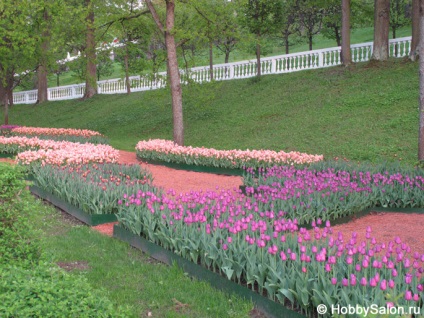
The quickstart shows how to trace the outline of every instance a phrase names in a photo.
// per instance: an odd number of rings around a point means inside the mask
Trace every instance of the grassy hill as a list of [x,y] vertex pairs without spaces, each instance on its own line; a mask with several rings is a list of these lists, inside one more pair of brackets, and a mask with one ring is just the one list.
[[[278,75],[265,76],[259,81],[252,79],[230,81],[184,87],[183,92],[186,145],[212,147],[219,149],[269,149],[289,151],[293,150],[316,154],[324,154],[326,158],[345,157],[354,160],[368,160],[373,161],[401,159],[405,162],[415,163],[417,155],[418,108],[418,64],[403,60],[392,60],[385,63],[365,63],[348,68],[340,67]],[[15,105],[10,112],[10,123],[14,124],[47,127],[71,127],[97,130],[109,137],[112,145],[120,149],[133,150],[137,140],[153,138],[172,139],[172,118],[170,94],[167,89],[124,95],[101,95],[87,101],[74,100],[48,103],[41,105]]]

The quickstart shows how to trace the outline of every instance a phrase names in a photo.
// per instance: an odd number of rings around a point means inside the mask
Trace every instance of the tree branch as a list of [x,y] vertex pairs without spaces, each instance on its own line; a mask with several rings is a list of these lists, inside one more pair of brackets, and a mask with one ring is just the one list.
[[146,3],[154,20],[161,32],[165,33],[165,29],[161,21],[160,22],[160,18],[155,9],[151,1],[152,0],[145,0]]

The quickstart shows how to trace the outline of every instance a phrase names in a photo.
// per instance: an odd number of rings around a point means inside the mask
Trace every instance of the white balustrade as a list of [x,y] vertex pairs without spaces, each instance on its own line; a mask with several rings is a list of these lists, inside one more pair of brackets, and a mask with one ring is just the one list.
[[[261,71],[263,75],[272,74],[278,74],[313,69],[336,66],[341,64],[341,47],[329,48],[269,57],[261,59]],[[257,60],[247,60],[231,63],[213,65],[213,79],[217,81],[248,78],[256,76],[257,70]],[[131,92],[144,91],[162,88],[166,86],[167,78],[166,72],[161,72],[154,75],[130,76],[130,82]],[[48,89],[48,100],[62,100],[80,98],[84,95],[85,89],[85,84],[79,84],[75,85],[63,86]],[[187,84],[189,80],[201,83],[210,81],[210,66],[202,66],[191,68],[188,73],[184,70],[180,70],[181,74],[181,84]],[[411,43],[411,37],[406,37],[389,40],[389,49],[390,57],[396,57],[401,58],[409,55]],[[125,79],[111,79],[98,82],[98,94],[115,94],[127,92]],[[351,46],[352,61],[356,63],[369,61],[371,59],[373,47],[373,42],[357,44]],[[19,92],[13,93],[13,99],[15,104],[26,104],[35,103],[37,99],[37,90]]]

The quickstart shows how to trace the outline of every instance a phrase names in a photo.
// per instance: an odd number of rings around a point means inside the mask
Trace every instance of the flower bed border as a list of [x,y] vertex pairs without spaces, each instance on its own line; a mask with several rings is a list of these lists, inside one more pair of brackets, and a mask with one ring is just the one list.
[[9,158],[13,159],[16,155],[17,154],[9,153],[1,153],[0,151],[0,158]]
[[48,192],[36,186],[30,186],[31,193],[52,204],[56,207],[73,216],[79,220],[91,226],[95,226],[101,224],[113,222],[117,221],[116,214],[89,214],[76,207]]
[[229,280],[224,277],[205,268],[181,257],[166,249],[128,231],[118,224],[115,224],[113,230],[113,237],[117,238],[129,244],[134,247],[139,249],[153,258],[168,265],[175,263],[185,272],[189,274],[190,276],[209,283],[213,287],[228,293],[232,293],[251,301],[256,305],[254,306],[270,318],[276,318],[280,317],[291,318],[305,318],[306,316],[291,310],[247,288]]
[[235,168],[235,169],[216,167],[199,165],[191,165],[183,163],[176,163],[150,159],[140,158],[142,157],[136,156],[139,161],[151,164],[164,166],[167,167],[179,170],[191,171],[196,172],[211,173],[221,175],[238,176],[242,176],[244,171],[243,169],[239,169]]

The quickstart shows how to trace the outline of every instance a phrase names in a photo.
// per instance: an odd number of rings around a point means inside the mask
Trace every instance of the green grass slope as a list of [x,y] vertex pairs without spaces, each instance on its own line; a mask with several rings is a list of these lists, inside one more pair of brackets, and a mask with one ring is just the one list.
[[[339,67],[277,75],[263,76],[261,80],[250,79],[186,86],[183,91],[186,145],[212,147],[219,149],[269,149],[289,151],[293,150],[315,154],[324,154],[326,158],[343,157],[353,160],[366,160],[375,161],[400,159],[411,164],[416,162],[418,122],[418,64],[402,60],[392,60],[385,63],[370,63],[355,65],[350,68]],[[120,149],[133,150],[138,140],[153,138],[172,139],[172,111],[169,90],[164,89],[125,95],[101,95],[86,101],[74,100],[48,103],[41,105],[14,105],[10,111],[10,124],[46,127],[71,127],[97,130],[109,137],[112,145]]]

